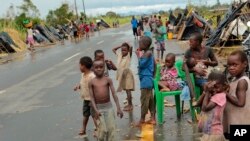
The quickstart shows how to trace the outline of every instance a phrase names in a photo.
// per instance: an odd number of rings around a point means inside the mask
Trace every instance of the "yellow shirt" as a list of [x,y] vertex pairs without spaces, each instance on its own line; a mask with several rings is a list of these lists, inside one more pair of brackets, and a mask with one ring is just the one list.
[[90,72],[90,73],[86,75],[84,74],[82,74],[81,81],[80,80],[81,92],[80,90],[81,95],[81,99],[84,100],[88,100],[90,101],[89,87],[88,86],[89,82],[94,78],[95,78],[95,76],[93,72]]

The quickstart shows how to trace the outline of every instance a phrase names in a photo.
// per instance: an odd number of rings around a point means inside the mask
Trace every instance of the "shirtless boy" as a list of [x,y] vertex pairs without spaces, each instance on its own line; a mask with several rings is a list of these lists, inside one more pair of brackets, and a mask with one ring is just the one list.
[[98,123],[97,128],[97,135],[98,141],[115,141],[116,139],[116,128],[114,112],[110,99],[110,90],[111,90],[113,98],[115,102],[117,109],[117,115],[121,118],[123,117],[123,113],[121,110],[118,98],[115,92],[115,91],[112,80],[108,77],[104,77],[104,70],[105,66],[104,61],[94,61],[93,68],[94,74],[95,72],[96,77],[89,82],[89,87],[91,100],[93,108],[95,111],[95,119],[96,117]]

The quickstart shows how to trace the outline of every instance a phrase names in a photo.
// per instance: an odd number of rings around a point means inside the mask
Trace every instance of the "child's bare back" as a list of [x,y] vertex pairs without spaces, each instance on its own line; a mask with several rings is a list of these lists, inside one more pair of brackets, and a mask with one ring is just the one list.
[[90,83],[91,87],[92,86],[94,101],[95,99],[96,104],[101,104],[110,102],[110,94],[109,87],[111,80],[111,79],[107,77],[103,77],[101,78],[94,78]]

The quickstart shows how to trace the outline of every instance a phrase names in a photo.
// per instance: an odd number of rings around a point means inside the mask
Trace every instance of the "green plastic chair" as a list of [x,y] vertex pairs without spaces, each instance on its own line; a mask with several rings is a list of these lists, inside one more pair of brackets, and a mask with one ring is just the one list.
[[[161,92],[158,85],[160,78],[160,71],[161,67],[158,63],[157,67],[156,74],[154,81],[154,91],[156,99],[157,115],[157,120],[158,124],[163,124],[163,120],[164,102],[164,97],[169,96],[173,96],[175,97],[176,113],[178,118],[180,118],[181,114],[181,110],[180,95],[182,91],[182,90],[173,91],[165,92]],[[184,71],[182,71],[183,60],[179,60],[177,62],[176,60],[175,66],[177,69],[178,73],[178,77],[182,79],[183,80],[185,80],[185,76],[186,76]],[[190,100],[190,109],[193,121],[194,119],[195,121],[195,114],[193,106],[192,108],[192,103]],[[192,73],[191,72],[190,76],[192,80],[192,81],[194,85],[194,77]],[[198,89],[197,92],[199,92]]]

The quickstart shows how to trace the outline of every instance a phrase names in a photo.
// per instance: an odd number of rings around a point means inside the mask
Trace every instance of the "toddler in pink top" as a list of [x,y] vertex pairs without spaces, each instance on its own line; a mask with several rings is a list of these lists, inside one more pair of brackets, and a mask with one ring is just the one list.
[[229,87],[227,83],[225,75],[219,72],[213,72],[209,74],[208,78],[208,82],[209,83],[205,84],[204,95],[202,102],[202,110],[198,125],[199,131],[203,132],[203,137],[202,135],[201,141],[224,141],[225,139],[223,133],[223,114],[226,104],[226,91],[227,91]]
[[165,61],[165,65],[163,66],[162,67],[160,73],[161,77],[159,82],[159,86],[162,92],[163,91],[174,91],[179,89],[180,87],[180,86],[177,81],[177,77],[178,75],[177,70],[174,66],[175,62],[175,55],[171,53],[170,53],[166,55]]

